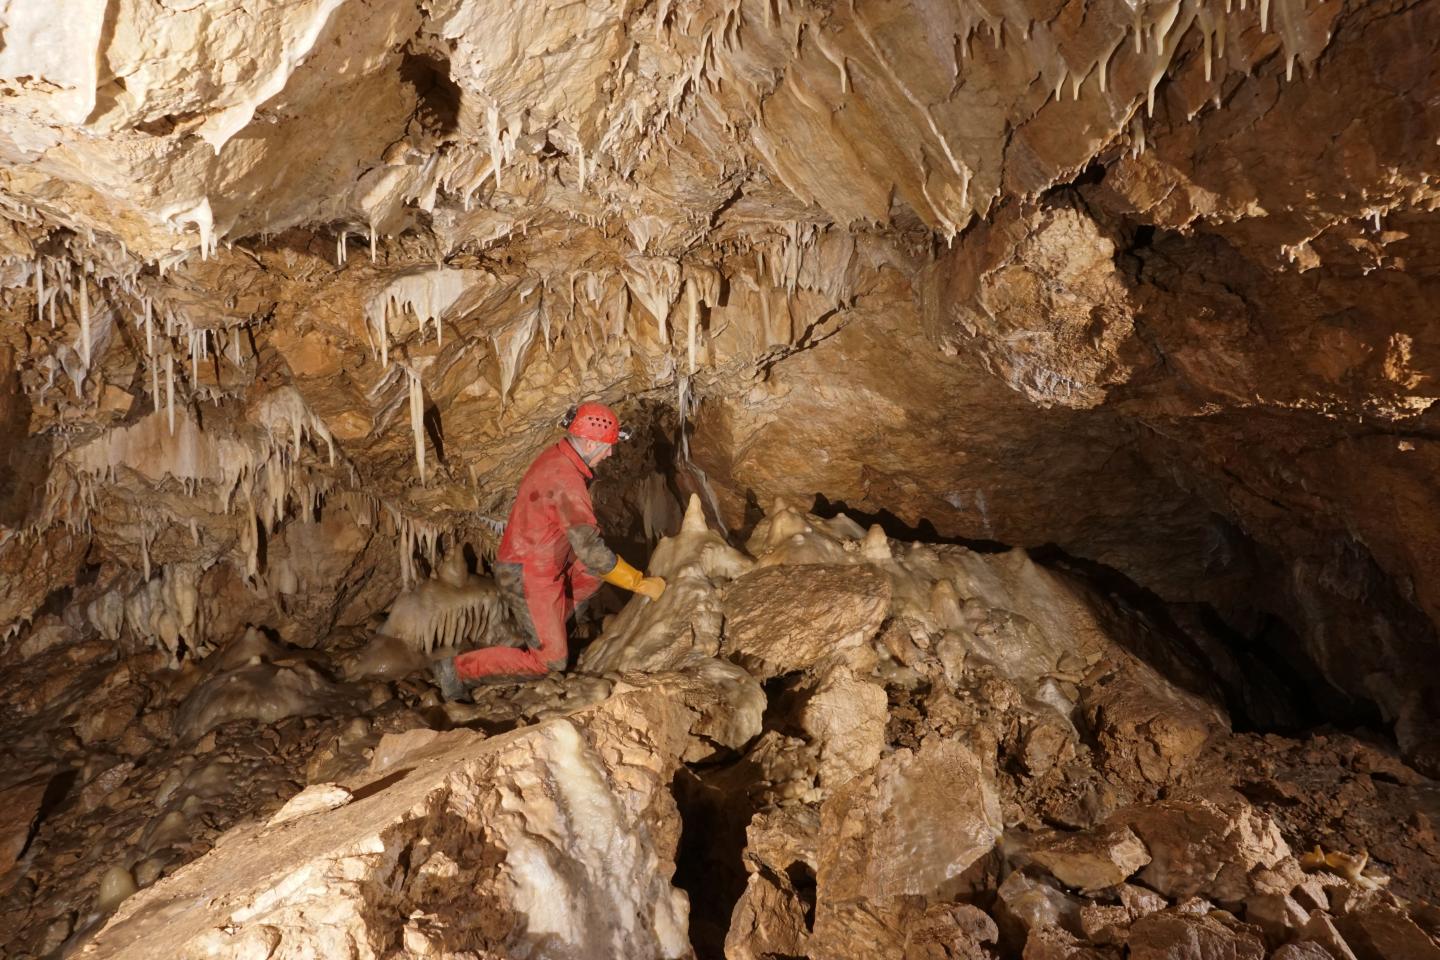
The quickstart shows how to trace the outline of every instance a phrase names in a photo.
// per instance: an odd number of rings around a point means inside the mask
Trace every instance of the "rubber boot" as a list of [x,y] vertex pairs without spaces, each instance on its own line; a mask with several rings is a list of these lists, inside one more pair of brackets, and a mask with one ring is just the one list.
[[442,696],[447,701],[459,701],[468,699],[469,688],[457,673],[453,658],[448,657],[443,659],[434,661],[431,665],[430,670],[432,677],[439,688]]

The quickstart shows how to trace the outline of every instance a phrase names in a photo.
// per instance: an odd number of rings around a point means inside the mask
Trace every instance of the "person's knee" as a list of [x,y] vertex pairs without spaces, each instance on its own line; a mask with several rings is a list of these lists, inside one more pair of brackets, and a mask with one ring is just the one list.
[[567,666],[567,662],[565,658],[548,658],[544,659],[543,664],[545,668],[548,672],[563,672]]

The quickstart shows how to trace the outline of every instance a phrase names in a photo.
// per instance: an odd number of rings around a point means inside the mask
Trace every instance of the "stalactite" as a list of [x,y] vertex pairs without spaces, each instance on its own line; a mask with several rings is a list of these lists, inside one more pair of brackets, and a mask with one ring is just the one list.
[[88,283],[86,278],[82,272],[78,285],[80,325],[80,336],[79,351],[84,368],[88,371],[91,364],[91,337]]
[[175,419],[174,402],[175,398],[174,381],[174,361],[173,354],[167,354],[166,359],[166,413],[169,433],[173,435],[175,431]]
[[34,277],[36,304],[37,320],[43,320],[44,316],[45,296],[44,271],[43,259],[37,257],[36,261]]
[[486,114],[487,130],[491,155],[491,171],[494,183],[494,188],[498,192],[501,186],[501,179],[500,175],[502,160],[498,106],[490,105],[487,109]]
[[690,375],[694,375],[696,368],[696,341],[699,322],[699,293],[697,281],[691,278],[686,284],[686,293],[688,313],[687,350],[687,368]]
[[426,482],[426,474],[423,417],[424,413],[423,385],[419,375],[415,370],[409,369],[409,406],[411,427],[414,437],[417,470],[422,487]]

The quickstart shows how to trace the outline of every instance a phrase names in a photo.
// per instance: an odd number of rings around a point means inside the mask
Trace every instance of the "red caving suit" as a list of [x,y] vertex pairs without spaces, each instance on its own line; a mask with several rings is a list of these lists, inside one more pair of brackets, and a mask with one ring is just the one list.
[[525,473],[517,492],[495,563],[496,580],[517,618],[536,644],[534,650],[492,646],[468,652],[455,657],[456,673],[465,681],[533,678],[566,667],[568,658],[566,622],[575,609],[599,589],[602,575],[613,569],[617,559],[600,538],[588,487],[592,472],[567,438],[542,451]]

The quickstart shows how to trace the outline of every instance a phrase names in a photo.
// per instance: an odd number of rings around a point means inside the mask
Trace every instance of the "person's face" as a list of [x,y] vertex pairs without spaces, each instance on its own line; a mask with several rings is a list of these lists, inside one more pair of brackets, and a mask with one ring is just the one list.
[[593,465],[597,466],[608,458],[613,453],[613,445],[596,441],[594,445],[596,451],[593,455]]

